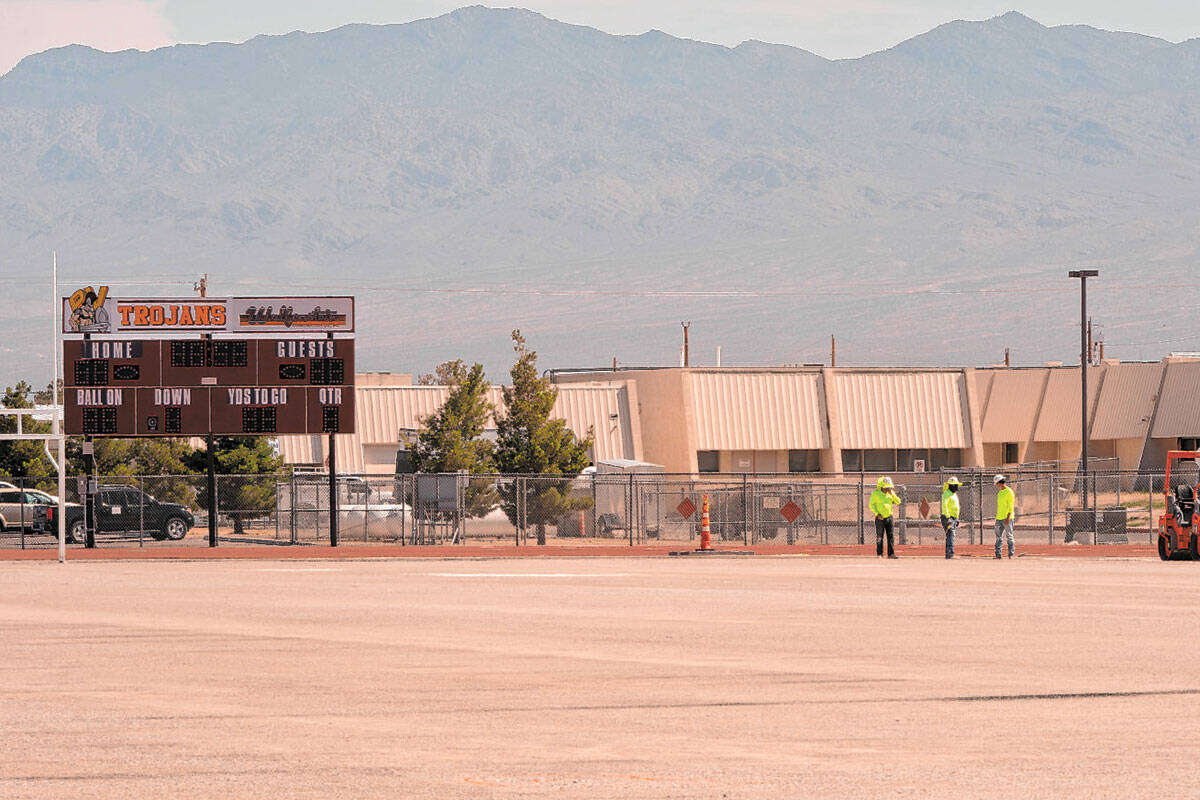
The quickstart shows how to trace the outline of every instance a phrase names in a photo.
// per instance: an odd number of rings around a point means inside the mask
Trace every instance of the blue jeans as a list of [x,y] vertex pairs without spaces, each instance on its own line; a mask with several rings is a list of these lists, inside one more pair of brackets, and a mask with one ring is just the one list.
[[995,541],[995,557],[1000,559],[1002,551],[1002,541],[1006,535],[1007,543],[1007,552],[1010,559],[1014,554],[1014,542],[1013,521],[1011,517],[1003,520],[997,519],[995,523],[996,540]]
[[959,523],[959,518],[948,517],[943,515],[940,518],[945,534],[945,557],[950,558],[954,557],[954,552],[956,531]]

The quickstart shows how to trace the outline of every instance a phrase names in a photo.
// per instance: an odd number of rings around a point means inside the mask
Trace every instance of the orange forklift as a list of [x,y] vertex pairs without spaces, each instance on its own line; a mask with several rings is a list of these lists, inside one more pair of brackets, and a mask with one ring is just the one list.
[[1200,560],[1197,535],[1200,530],[1200,518],[1196,506],[1196,495],[1200,485],[1193,485],[1183,482],[1172,491],[1171,474],[1173,463],[1181,461],[1196,461],[1200,456],[1200,451],[1168,451],[1164,481],[1164,499],[1165,513],[1159,518],[1158,535],[1158,552],[1162,560]]

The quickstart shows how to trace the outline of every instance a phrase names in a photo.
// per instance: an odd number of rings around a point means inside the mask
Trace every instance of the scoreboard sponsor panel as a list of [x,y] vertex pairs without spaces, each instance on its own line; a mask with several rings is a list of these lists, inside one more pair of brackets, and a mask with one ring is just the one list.
[[62,299],[63,333],[101,335],[156,334],[184,332],[283,335],[322,333],[352,333],[354,329],[354,298],[349,296],[331,297],[137,298],[111,296],[106,285],[97,291],[89,285]]

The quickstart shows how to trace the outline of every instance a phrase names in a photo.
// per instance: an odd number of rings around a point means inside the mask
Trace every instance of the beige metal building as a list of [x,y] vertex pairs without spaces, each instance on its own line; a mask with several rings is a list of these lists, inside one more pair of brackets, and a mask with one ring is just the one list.
[[[1127,362],[1109,361],[1089,370],[1088,424],[1090,457],[1116,459],[1122,469],[1160,469],[1168,449],[1192,449],[1200,435],[1200,410],[1195,399],[1200,391],[1200,359],[1192,357],[1168,357],[1160,362]],[[1055,366],[1038,368],[976,370],[977,393],[983,400],[983,431],[985,464],[992,465],[1078,459],[1081,453],[1080,422],[1080,368]]]
[[[1080,454],[1079,368],[1051,365],[1033,368],[679,368],[555,373],[560,395],[553,412],[581,436],[591,429],[597,437],[592,460],[626,459],[655,463],[675,473],[720,472],[740,473],[934,471],[943,467],[998,467],[1021,463],[1076,460]],[[1160,469],[1167,449],[1196,447],[1200,434],[1200,357],[1169,357],[1158,363],[1109,361],[1089,370],[1089,454],[1098,458],[1116,459],[1122,469]],[[337,436],[339,470],[348,472],[391,473],[400,444],[445,402],[447,387],[411,385],[410,376],[357,375],[356,434]],[[325,461],[325,436],[282,436],[279,447],[288,463],[319,465]],[[492,388],[490,401],[502,408],[501,389]]]
[[887,471],[982,465],[983,459],[971,369],[858,369],[798,367],[761,369],[725,368],[679,368],[556,375],[563,388],[604,375],[636,387],[642,421],[644,460],[663,465],[670,472],[800,472]]
[[[337,468],[339,472],[363,474],[391,474],[395,470],[397,454],[405,441],[412,441],[423,420],[437,412],[450,393],[446,386],[413,386],[408,375],[390,377],[385,373],[356,374],[355,411],[356,433],[335,436]],[[552,414],[565,421],[578,436],[586,436],[590,429],[594,434],[593,460],[624,459],[641,460],[640,427],[633,388],[621,382],[604,381],[561,387]],[[320,435],[285,435],[277,438],[280,454],[288,464],[319,467],[326,463],[328,437]],[[501,387],[491,387],[488,398],[495,408],[504,408]],[[492,418],[487,427],[494,434],[496,422]]]

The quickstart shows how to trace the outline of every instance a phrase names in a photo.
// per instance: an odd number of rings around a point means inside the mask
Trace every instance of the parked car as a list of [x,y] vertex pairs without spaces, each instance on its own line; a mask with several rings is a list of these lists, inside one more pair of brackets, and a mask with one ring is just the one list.
[[[108,533],[134,533],[147,532],[157,539],[175,541],[182,540],[195,524],[194,516],[187,507],[177,503],[161,502],[136,488],[116,485],[100,485],[95,496],[96,531]],[[72,504],[65,507],[66,537],[74,543],[84,543],[86,535],[86,528],[83,505]],[[56,531],[56,505],[47,509],[43,524],[45,530]]]
[[57,502],[51,496],[36,490],[22,490],[6,487],[11,485],[0,486],[0,531],[15,530],[33,530],[39,517],[44,517],[44,507]]

